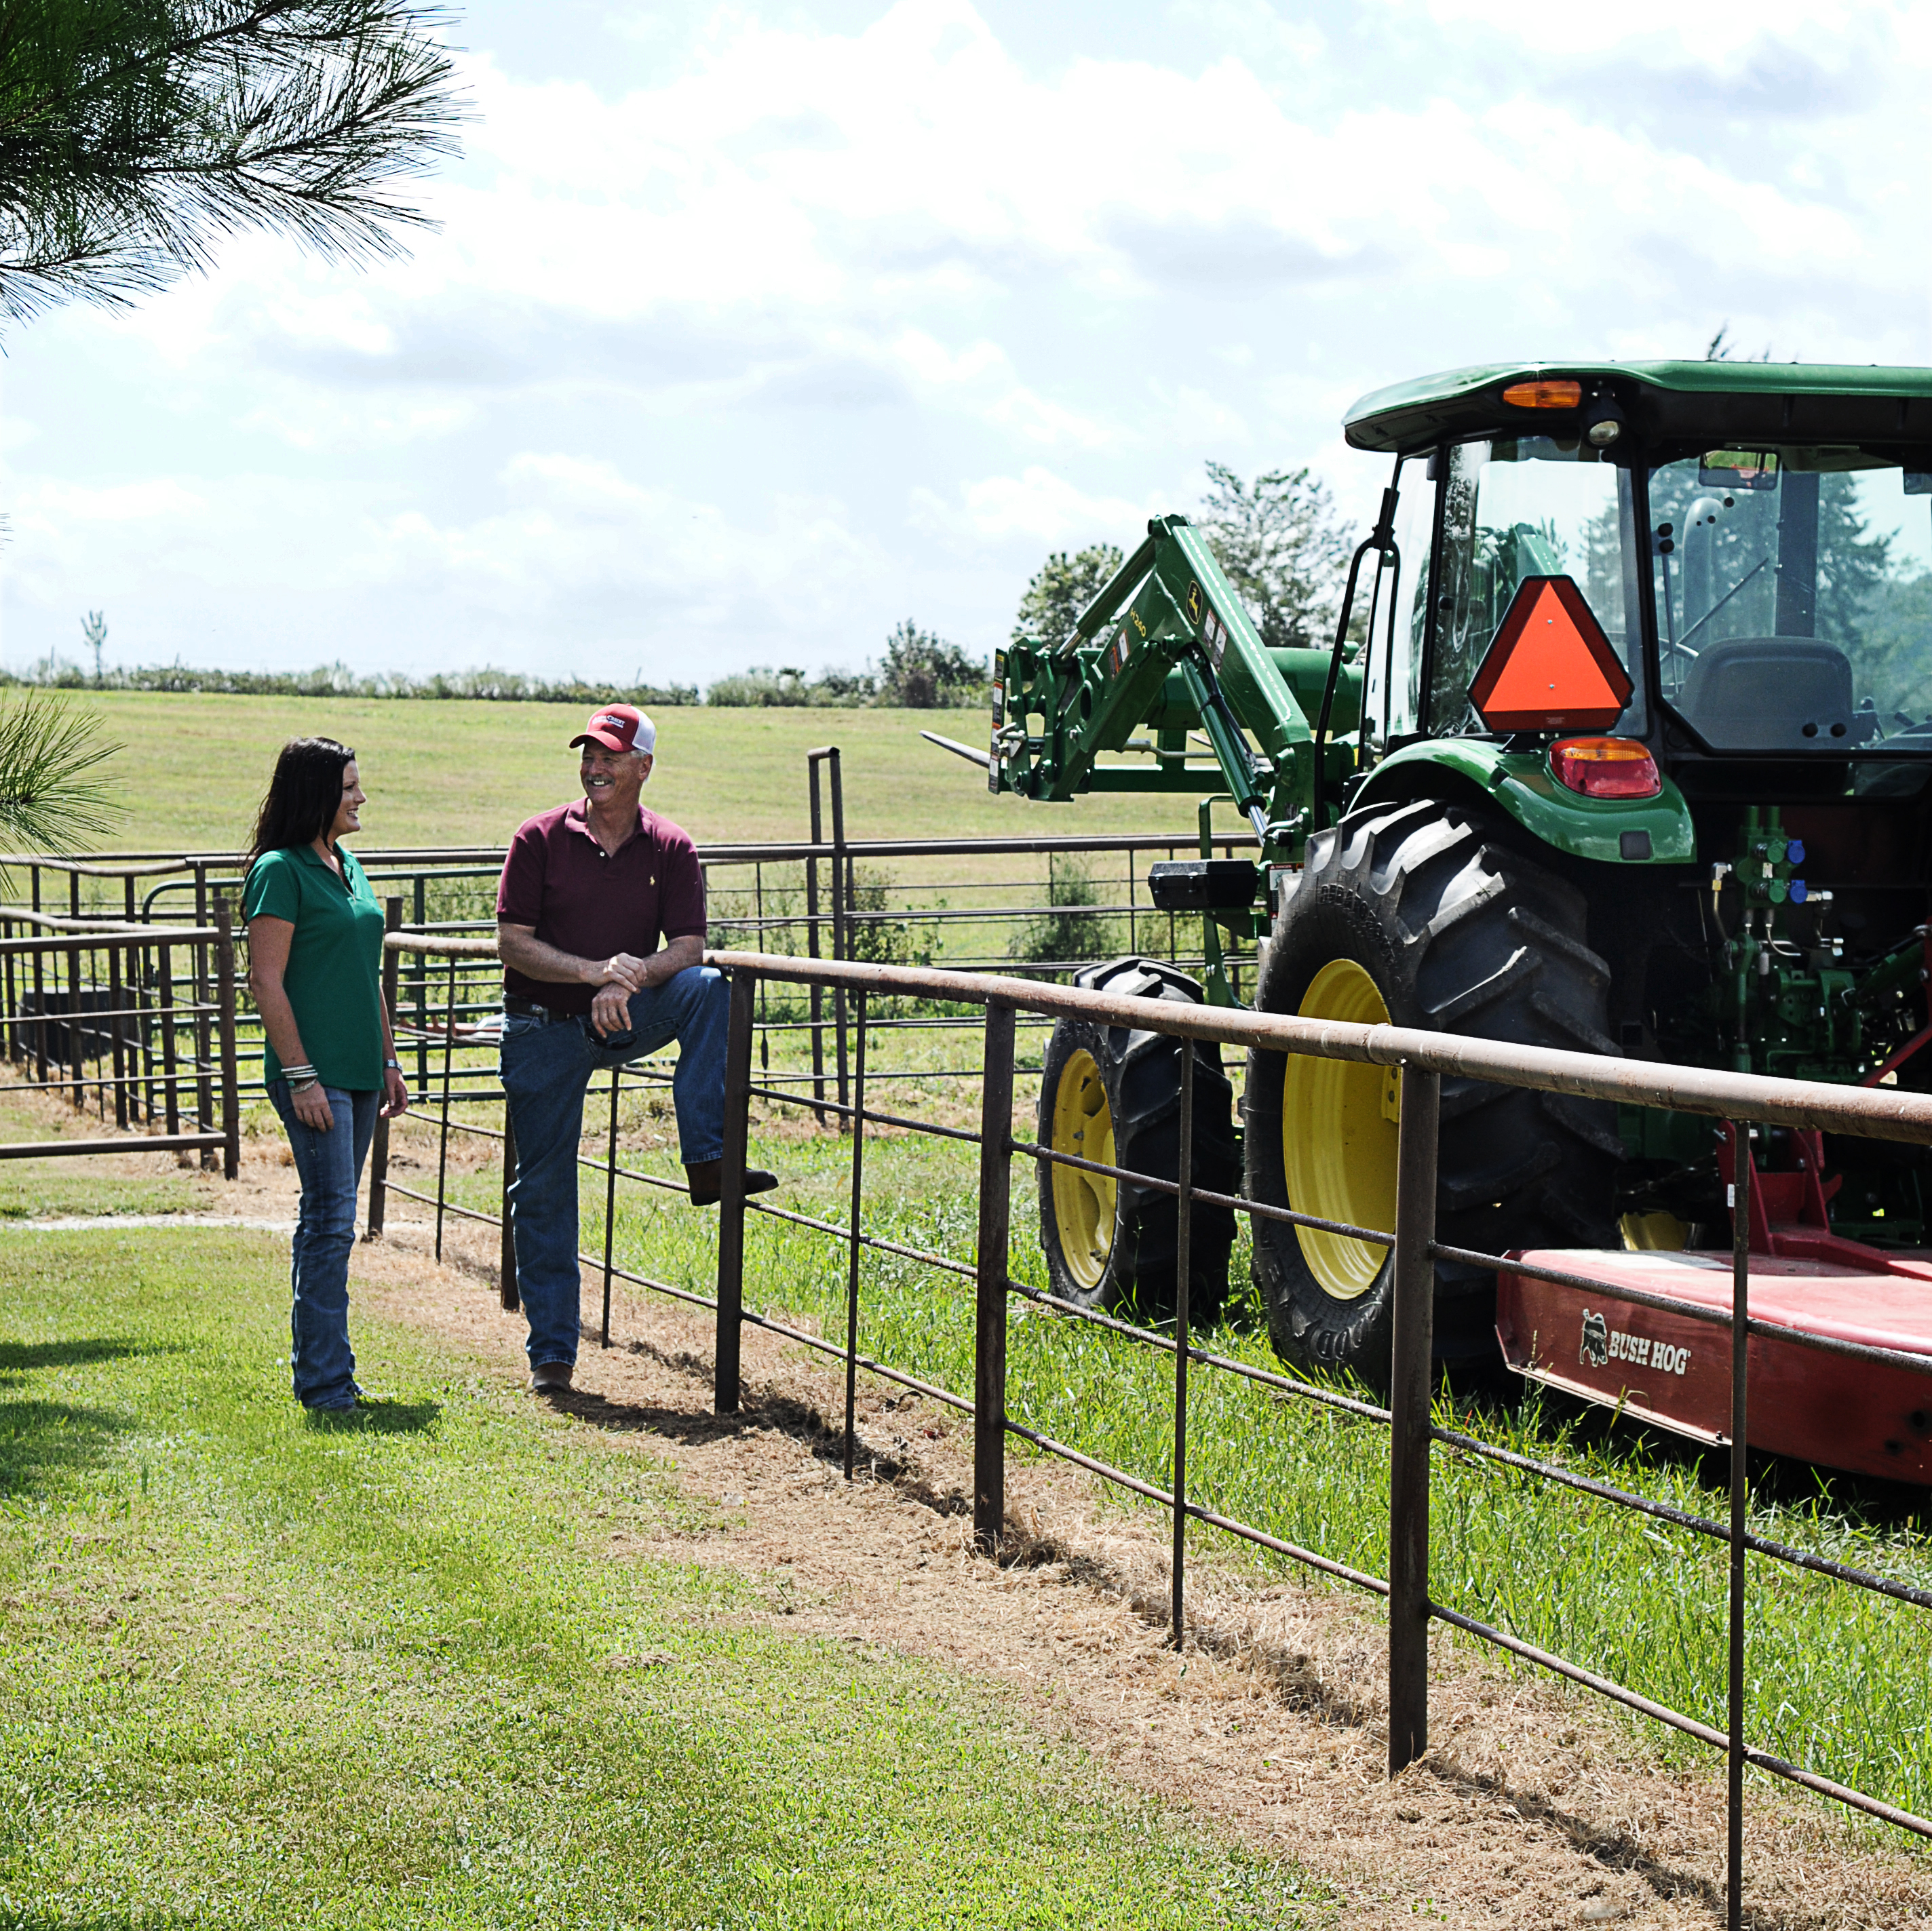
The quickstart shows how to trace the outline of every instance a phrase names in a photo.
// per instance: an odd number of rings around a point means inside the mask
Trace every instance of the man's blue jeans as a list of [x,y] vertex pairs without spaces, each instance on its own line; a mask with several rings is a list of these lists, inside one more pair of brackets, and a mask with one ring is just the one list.
[[316,1132],[296,1115],[287,1081],[278,1078],[266,1091],[288,1134],[302,1191],[291,1256],[292,1392],[311,1409],[353,1409],[358,1393],[348,1330],[348,1264],[356,1237],[358,1187],[382,1100],[380,1093],[323,1087],[335,1121],[332,1131]]
[[577,1164],[585,1093],[593,1074],[647,1055],[676,1039],[680,1048],[672,1087],[682,1162],[690,1166],[722,1156],[723,1084],[729,988],[716,968],[695,966],[631,997],[631,1035],[605,1044],[586,1018],[506,1017],[500,1063],[517,1143],[517,1174],[508,1192],[520,1297],[529,1321],[528,1358],[532,1368],[550,1363],[574,1363],[578,1348],[580,1287]]

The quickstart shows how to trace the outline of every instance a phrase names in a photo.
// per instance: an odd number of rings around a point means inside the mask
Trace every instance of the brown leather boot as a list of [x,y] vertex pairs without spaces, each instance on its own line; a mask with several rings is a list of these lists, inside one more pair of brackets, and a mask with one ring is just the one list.
[[[686,1165],[691,1204],[696,1207],[716,1204],[722,1195],[722,1159],[716,1159]],[[776,1174],[764,1170],[747,1168],[745,1175],[745,1192],[748,1195],[772,1190],[779,1183]]]

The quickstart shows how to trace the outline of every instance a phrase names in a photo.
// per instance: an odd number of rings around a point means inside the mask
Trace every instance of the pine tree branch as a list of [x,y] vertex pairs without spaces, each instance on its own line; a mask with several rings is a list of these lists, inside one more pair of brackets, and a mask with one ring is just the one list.
[[0,310],[20,317],[70,297],[118,304],[208,264],[220,241],[248,228],[285,233],[320,253],[351,259],[402,252],[401,231],[434,225],[394,187],[452,150],[466,106],[454,91],[450,53],[434,36],[450,17],[445,8],[399,0],[10,0],[0,17]]

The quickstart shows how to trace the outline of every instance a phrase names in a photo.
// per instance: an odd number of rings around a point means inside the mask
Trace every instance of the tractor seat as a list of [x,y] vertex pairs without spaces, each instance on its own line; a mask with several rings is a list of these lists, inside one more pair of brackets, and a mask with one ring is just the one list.
[[1708,742],[1718,748],[1794,750],[1856,742],[1852,670],[1845,652],[1833,644],[1807,637],[1735,637],[1712,643],[1700,651],[1686,676],[1677,707]]

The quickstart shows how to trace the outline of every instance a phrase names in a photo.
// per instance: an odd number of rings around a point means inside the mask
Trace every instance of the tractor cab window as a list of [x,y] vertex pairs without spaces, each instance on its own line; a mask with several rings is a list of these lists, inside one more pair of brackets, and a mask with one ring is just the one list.
[[1528,576],[1568,576],[1574,580],[1628,670],[1637,692],[1615,728],[1620,732],[1641,731],[1643,702],[1635,589],[1640,582],[1630,475],[1576,441],[1527,436],[1512,439],[1460,445],[1450,451],[1442,508],[1442,538],[1431,600],[1434,627],[1426,728],[1433,735],[1481,734],[1486,729],[1470,702],[1470,687],[1520,584]]
[[1906,754],[1932,753],[1932,473],[1853,448],[1711,450],[1659,466],[1649,478],[1649,520],[1663,696],[1714,749],[1835,753],[1880,748]]

